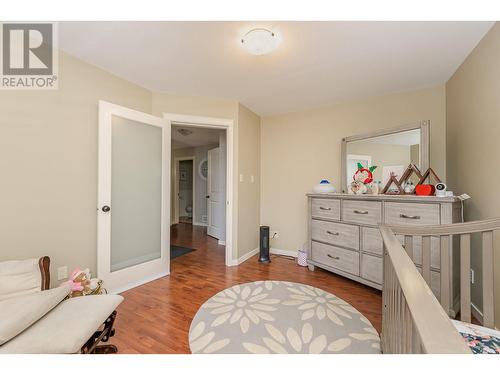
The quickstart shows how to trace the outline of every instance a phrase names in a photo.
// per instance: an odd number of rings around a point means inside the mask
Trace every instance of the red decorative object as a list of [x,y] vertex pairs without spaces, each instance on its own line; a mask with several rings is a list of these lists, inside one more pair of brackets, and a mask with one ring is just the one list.
[[373,182],[373,176],[372,172],[376,169],[376,166],[372,166],[368,168],[364,168],[361,163],[357,163],[358,169],[355,173],[352,180],[361,182],[364,184],[368,184],[372,182]]
[[429,196],[434,195],[435,189],[434,185],[428,184],[420,184],[415,187],[415,191],[416,195],[421,196]]

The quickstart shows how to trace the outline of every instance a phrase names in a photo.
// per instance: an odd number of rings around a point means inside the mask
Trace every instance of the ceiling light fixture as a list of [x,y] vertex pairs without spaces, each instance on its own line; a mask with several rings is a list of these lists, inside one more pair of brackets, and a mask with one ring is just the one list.
[[187,129],[181,128],[177,130],[179,134],[180,133],[183,136],[188,136],[192,134],[193,132],[194,131]]
[[276,49],[279,43],[277,35],[273,32],[267,29],[263,28],[255,28],[246,33],[241,39],[241,43],[244,49],[249,53],[255,55],[264,55],[269,53]]

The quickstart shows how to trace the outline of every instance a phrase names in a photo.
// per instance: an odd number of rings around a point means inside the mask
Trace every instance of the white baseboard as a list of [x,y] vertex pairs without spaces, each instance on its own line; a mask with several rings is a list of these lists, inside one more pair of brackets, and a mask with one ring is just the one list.
[[156,252],[152,253],[151,253],[136,257],[128,259],[124,261],[114,264],[115,269],[112,269],[112,272],[132,266],[150,261],[156,259],[160,257],[160,254]]
[[226,241],[224,240],[218,240],[218,244],[224,246],[226,245]]
[[236,260],[236,265],[238,265],[242,263],[259,253],[259,248],[257,248],[245,254]]
[[[259,248],[257,248],[245,254],[237,259],[232,261],[231,266],[238,265],[239,265],[251,258],[259,253]],[[281,249],[271,248],[270,251],[271,254],[288,256],[296,258],[297,256],[298,251],[289,250],[285,250]]]
[[118,294],[128,290],[139,286],[144,284],[155,280],[168,275],[171,273],[169,272],[162,272],[162,273],[152,276],[146,278],[139,281],[133,282],[122,287],[117,289],[109,290],[108,291],[109,294]]
[[199,226],[203,226],[206,227],[207,225],[206,223],[198,222],[193,222],[193,225]]
[[279,249],[275,248],[271,248],[270,251],[271,254],[288,256],[292,257],[297,258],[298,254],[298,251],[290,250]]

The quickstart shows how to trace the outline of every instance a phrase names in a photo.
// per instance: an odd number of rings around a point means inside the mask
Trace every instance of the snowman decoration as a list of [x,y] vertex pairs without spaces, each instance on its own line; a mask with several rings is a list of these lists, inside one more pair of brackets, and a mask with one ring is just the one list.
[[372,166],[368,168],[363,167],[361,163],[357,163],[358,169],[355,173],[353,177],[353,181],[350,186],[351,192],[355,194],[364,194],[368,193],[371,189],[370,190],[370,185],[373,181],[373,171],[378,167]]

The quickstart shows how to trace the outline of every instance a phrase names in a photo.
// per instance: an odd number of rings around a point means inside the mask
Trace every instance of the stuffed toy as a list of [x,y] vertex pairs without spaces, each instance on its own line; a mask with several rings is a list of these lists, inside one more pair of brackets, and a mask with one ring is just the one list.
[[71,291],[69,295],[70,298],[75,297],[89,295],[102,294],[102,281],[95,278],[91,278],[90,269],[81,270],[77,268],[71,274],[68,281],[66,283],[71,286]]
[[372,166],[368,168],[363,167],[361,163],[357,163],[358,170],[354,173],[353,180],[362,182],[364,184],[368,184],[372,182],[373,180],[373,171],[377,168],[376,166]]
[[350,186],[351,192],[355,194],[367,194],[370,190],[370,185],[373,181],[373,171],[378,167],[372,166],[368,168],[363,167],[361,163],[357,163],[358,170],[355,173],[353,177],[353,181]]

